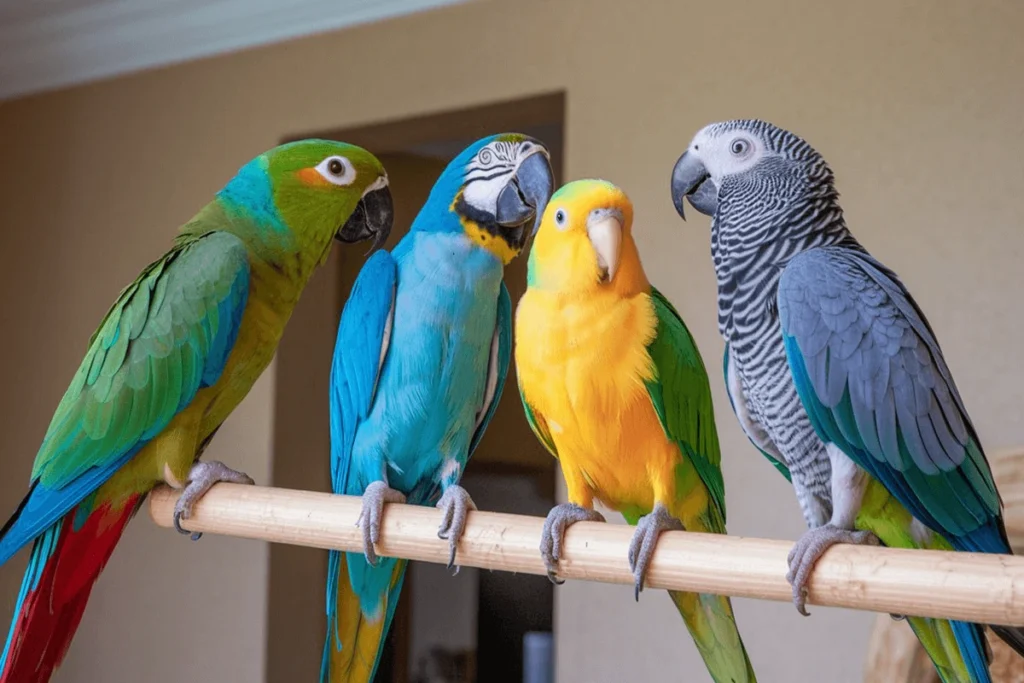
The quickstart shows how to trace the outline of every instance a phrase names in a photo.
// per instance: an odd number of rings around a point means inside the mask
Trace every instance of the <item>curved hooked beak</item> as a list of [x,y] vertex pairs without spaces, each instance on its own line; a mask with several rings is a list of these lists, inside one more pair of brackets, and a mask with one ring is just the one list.
[[685,221],[684,202],[684,196],[688,199],[690,203],[697,211],[706,215],[713,216],[717,208],[718,200],[718,187],[711,178],[700,158],[687,150],[678,160],[673,170],[671,182],[671,188],[673,203],[681,218]]
[[389,189],[387,176],[383,175],[367,188],[350,217],[334,236],[340,241],[351,244],[373,238],[372,252],[382,246],[387,239],[393,226],[394,218],[394,209],[392,196]]
[[[521,162],[516,172],[499,194],[497,199],[495,221],[505,234],[506,239],[510,245],[521,247],[525,245],[527,237],[535,234],[554,188],[554,178],[548,155],[543,148],[538,147],[537,151]],[[532,221],[532,227],[527,235],[527,227]]]
[[596,253],[598,267],[600,272],[600,282],[607,283],[612,281],[617,271],[620,260],[623,228],[623,216],[620,210],[614,209],[598,209],[591,212],[587,220],[587,233],[590,241]]

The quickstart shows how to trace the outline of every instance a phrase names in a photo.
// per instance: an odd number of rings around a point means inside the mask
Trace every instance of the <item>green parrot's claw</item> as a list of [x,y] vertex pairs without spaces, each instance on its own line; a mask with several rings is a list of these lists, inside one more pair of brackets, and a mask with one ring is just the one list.
[[465,489],[457,485],[451,485],[444,492],[436,507],[442,510],[442,521],[438,531],[438,538],[449,541],[450,551],[447,567],[451,571],[454,567],[453,576],[457,575],[459,570],[455,564],[457,547],[458,542],[464,533],[468,511],[478,509]]
[[658,502],[651,513],[640,518],[630,544],[628,555],[629,565],[635,580],[635,600],[638,601],[643,588],[647,570],[655,551],[657,540],[663,530],[684,530],[681,521],[671,515],[665,506]]
[[805,616],[810,616],[806,609],[807,583],[816,562],[826,550],[836,544],[879,545],[880,541],[876,535],[867,531],[856,531],[840,528],[831,524],[826,524],[805,532],[788,555],[789,571],[785,579],[792,584],[793,602],[799,613]]
[[190,535],[191,540],[196,541],[202,537],[202,532],[191,532],[180,525],[180,520],[183,515],[182,511],[175,511],[173,518],[173,525],[177,532],[183,535]]
[[562,547],[565,533],[570,525],[583,521],[606,521],[601,513],[592,509],[588,509],[573,503],[564,503],[556,506],[550,510],[545,520],[541,538],[540,551],[546,567],[549,580],[556,585],[562,585],[565,581],[557,577],[558,562],[562,559],[563,551]]
[[244,473],[235,471],[218,461],[198,461],[193,466],[189,474],[188,483],[176,502],[173,520],[175,529],[183,535],[191,535],[191,540],[196,541],[204,535],[200,532],[193,533],[181,528],[180,519],[189,519],[194,506],[217,482],[227,482],[248,485],[253,485],[254,481]]

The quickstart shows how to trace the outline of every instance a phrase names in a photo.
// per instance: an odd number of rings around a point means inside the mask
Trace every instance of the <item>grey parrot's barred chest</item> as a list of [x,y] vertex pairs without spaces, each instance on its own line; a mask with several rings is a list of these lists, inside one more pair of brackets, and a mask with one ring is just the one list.
[[[789,468],[806,522],[813,527],[827,523],[831,515],[830,464],[825,445],[818,437],[802,405],[790,373],[778,316],[777,293],[780,276],[789,259],[808,249],[835,244],[856,245],[845,226],[827,166],[815,155],[806,176],[783,172],[725,179],[720,189],[718,210],[712,224],[711,246],[718,287],[718,320],[720,332],[729,346],[730,364],[735,367],[742,396],[733,395],[733,400],[744,400],[751,417],[771,439],[768,449],[779,453]],[[784,148],[788,142],[780,139],[777,144]],[[821,191],[808,190],[818,184]]]

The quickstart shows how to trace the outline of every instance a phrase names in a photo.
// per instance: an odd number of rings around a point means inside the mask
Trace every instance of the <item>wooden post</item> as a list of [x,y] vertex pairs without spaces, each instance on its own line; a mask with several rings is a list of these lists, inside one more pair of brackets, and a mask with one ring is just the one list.
[[[841,545],[831,549],[820,559],[809,585],[809,603],[893,613],[949,618],[997,624],[1024,625],[1024,558]],[[361,551],[361,533],[355,525],[362,502],[356,497],[262,487],[218,484],[200,502],[185,526],[191,530],[322,548]],[[661,536],[647,579],[651,588],[676,589],[782,601],[791,600],[791,589],[785,577],[792,542],[669,531]],[[461,565],[544,575],[545,569],[538,550],[543,518],[471,511],[457,560]],[[579,523],[568,530],[560,575],[565,578],[631,584],[633,580],[627,564],[627,550],[633,529],[619,524]],[[404,505],[387,505],[378,552],[382,555],[439,563],[447,562],[448,544],[436,537],[441,513],[433,508]],[[177,493],[162,487],[151,495],[150,513],[157,524],[170,528]]]

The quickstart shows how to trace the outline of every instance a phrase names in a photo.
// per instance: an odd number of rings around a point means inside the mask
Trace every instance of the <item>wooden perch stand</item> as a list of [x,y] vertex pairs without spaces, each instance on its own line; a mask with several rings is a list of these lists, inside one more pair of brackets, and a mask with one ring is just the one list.
[[[809,585],[809,604],[1024,627],[1024,557],[921,551],[842,545],[830,549],[819,562]],[[361,551],[362,537],[356,524],[361,504],[360,498],[264,487],[218,484],[198,503],[191,518],[182,524],[189,530],[327,549]],[[791,541],[771,540],[668,531],[661,536],[646,582],[650,588],[685,590],[781,601],[791,600],[791,589],[785,578]],[[546,573],[538,550],[543,518],[471,511],[456,561],[463,566],[536,574]],[[579,523],[568,530],[559,574],[562,578],[630,584],[634,581],[627,565],[627,551],[633,528],[619,524]],[[387,505],[378,554],[446,564],[449,545],[436,536],[441,514],[432,508],[403,505]],[[177,492],[161,487],[150,496],[150,515],[159,526],[171,527]]]

